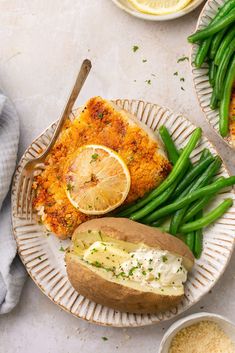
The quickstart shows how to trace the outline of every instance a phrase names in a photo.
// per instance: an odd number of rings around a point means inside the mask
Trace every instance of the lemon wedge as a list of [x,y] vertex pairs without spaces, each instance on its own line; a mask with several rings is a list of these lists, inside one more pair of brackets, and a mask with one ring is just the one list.
[[101,215],[109,212],[121,205],[129,193],[131,182],[130,174],[127,166],[120,156],[114,151],[102,145],[85,145],[78,149],[69,161],[65,171],[65,179],[67,196],[72,204],[81,212],[90,215]]
[[147,14],[158,15],[162,15],[174,13],[179,11],[186,7],[192,0],[129,0],[133,7],[137,9],[139,11]]

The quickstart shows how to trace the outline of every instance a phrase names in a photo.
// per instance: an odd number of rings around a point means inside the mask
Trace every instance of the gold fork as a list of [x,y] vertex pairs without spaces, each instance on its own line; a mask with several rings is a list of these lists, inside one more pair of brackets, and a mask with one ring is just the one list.
[[31,190],[34,176],[35,168],[36,164],[38,166],[38,170],[43,169],[43,163],[46,157],[55,143],[63,125],[65,121],[69,116],[71,112],[75,102],[83,86],[90,71],[92,66],[90,60],[85,59],[82,64],[70,95],[56,127],[50,142],[46,148],[41,155],[35,158],[28,160],[25,164],[19,176],[19,180],[18,185],[16,196],[16,204],[17,206],[16,213],[18,217],[22,218],[25,212],[26,219],[29,219],[29,210],[30,212],[30,221],[32,218],[32,194]]

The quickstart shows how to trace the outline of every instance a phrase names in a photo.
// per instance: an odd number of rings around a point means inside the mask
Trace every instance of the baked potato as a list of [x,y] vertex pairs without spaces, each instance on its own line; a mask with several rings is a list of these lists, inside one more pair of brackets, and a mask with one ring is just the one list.
[[74,233],[72,239],[72,244],[65,256],[67,272],[70,282],[79,293],[95,302],[123,312],[138,313],[155,313],[162,312],[178,304],[184,295],[184,283],[187,278],[187,272],[192,269],[194,262],[193,255],[186,245],[180,240],[155,228],[149,227],[125,218],[114,218],[108,217],[88,221],[79,226]]

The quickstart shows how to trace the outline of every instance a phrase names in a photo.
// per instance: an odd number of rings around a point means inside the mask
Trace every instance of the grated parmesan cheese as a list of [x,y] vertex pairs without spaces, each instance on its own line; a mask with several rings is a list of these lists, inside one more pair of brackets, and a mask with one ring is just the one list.
[[176,334],[171,343],[169,353],[235,353],[235,347],[232,341],[216,323],[211,321],[202,321],[198,323],[187,327],[181,330]]

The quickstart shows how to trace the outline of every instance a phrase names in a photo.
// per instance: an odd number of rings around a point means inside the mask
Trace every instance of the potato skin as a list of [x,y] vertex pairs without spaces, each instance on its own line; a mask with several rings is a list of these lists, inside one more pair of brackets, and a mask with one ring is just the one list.
[[[99,304],[110,307],[121,312],[137,313],[141,314],[148,313],[156,313],[163,312],[177,305],[182,300],[183,294],[175,295],[159,294],[152,292],[143,291],[125,286],[125,284],[116,283],[104,278],[95,271],[82,264],[81,260],[73,251],[73,243],[70,249],[66,254],[65,258],[69,280],[74,288],[81,294],[87,298]],[[103,233],[114,239],[125,241],[136,244],[143,243],[149,247],[161,250],[166,250],[182,257],[184,265],[190,271],[194,263],[194,256],[186,245],[180,240],[172,236],[157,229],[130,220],[125,218],[118,218],[106,217],[97,219],[90,220],[80,225],[74,232],[72,239],[74,241],[78,238],[80,233],[89,232],[89,230],[96,231]]]
[[99,275],[77,261],[77,256],[70,252],[66,252],[66,256],[67,274],[72,285],[80,294],[96,303],[106,306],[118,311],[140,314],[156,313],[163,312],[177,305],[183,297],[183,295],[177,296],[161,295],[150,292],[144,292],[115,283],[104,279]]

